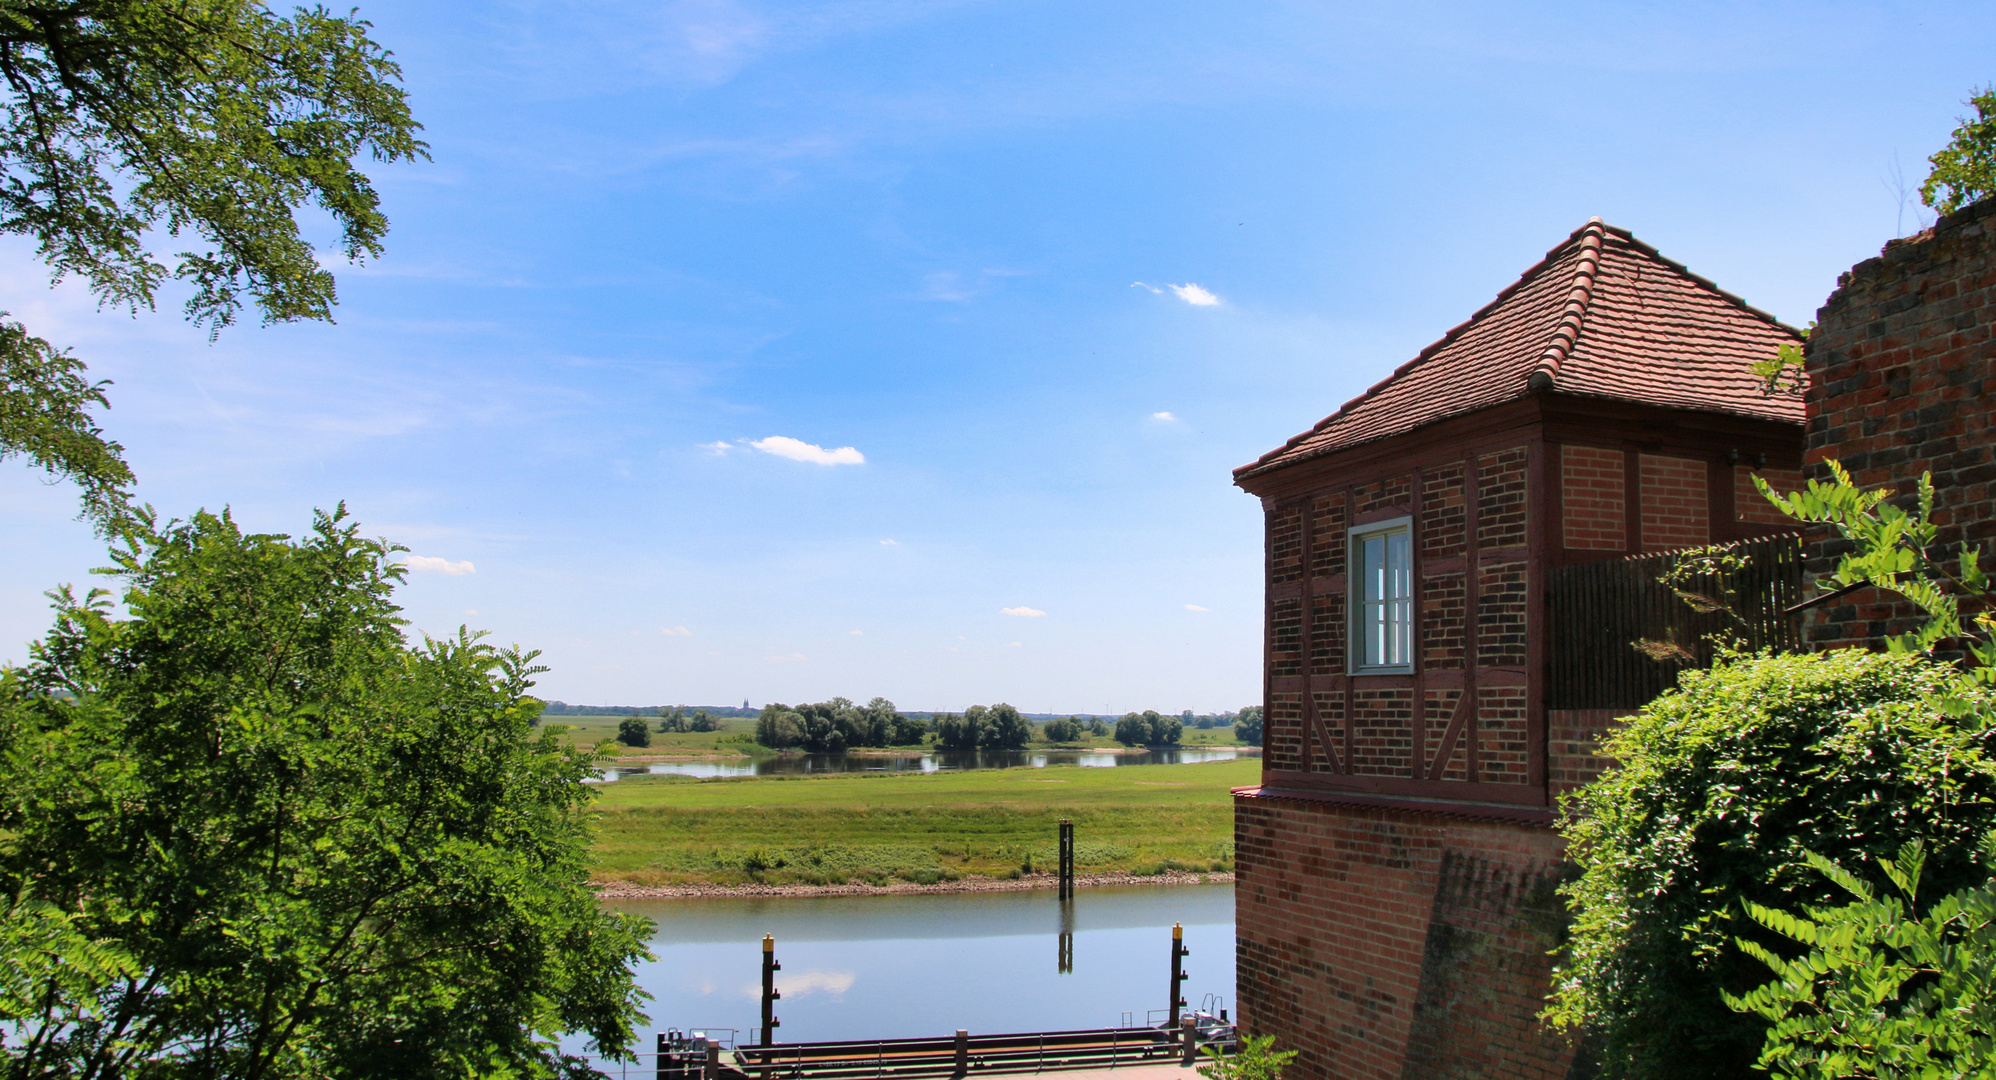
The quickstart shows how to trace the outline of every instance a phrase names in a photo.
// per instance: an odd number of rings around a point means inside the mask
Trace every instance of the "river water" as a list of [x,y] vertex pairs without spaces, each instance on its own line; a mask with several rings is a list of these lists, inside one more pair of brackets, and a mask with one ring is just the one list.
[[[979,1034],[1105,1027],[1160,1021],[1168,1001],[1170,926],[1183,923],[1187,948],[1185,995],[1192,1006],[1234,1007],[1234,906],[1232,885],[1091,887],[1063,906],[1052,891],[761,899],[739,898],[605,901],[607,906],[653,918],[657,928],[649,946],[658,959],[639,965],[637,983],[655,998],[646,1005],[651,1030],[736,1030],[745,1042],[759,1020],[761,937],[772,933],[780,962],[777,1042],[945,1036],[960,1028]],[[1063,934],[1068,938],[1069,970],[1063,970]]]
[[1227,760],[1260,754],[1259,748],[1160,748],[1137,752],[998,750],[942,751],[904,755],[853,753],[790,754],[719,761],[671,761],[602,770],[603,781],[632,775],[673,774],[703,778],[874,772],[933,772],[966,770],[1075,765],[1086,767],[1111,767],[1120,765],[1185,764]]

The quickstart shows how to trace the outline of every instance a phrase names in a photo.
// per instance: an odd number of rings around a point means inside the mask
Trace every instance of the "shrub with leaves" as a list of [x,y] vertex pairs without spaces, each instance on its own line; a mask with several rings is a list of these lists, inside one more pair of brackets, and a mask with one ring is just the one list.
[[[1790,956],[1745,939],[1739,946],[1770,968],[1776,978],[1746,994],[1726,997],[1732,1009],[1757,1015],[1772,1023],[1759,1064],[1775,1076],[1809,1080],[1988,1080],[1996,1075],[1996,878],[1955,891],[1934,904],[1919,903],[1926,852],[1921,842],[1911,841],[1895,857],[1876,860],[1890,886],[1879,890],[1833,861],[1811,853],[1809,862],[1853,900],[1840,906],[1811,908],[1800,914],[1750,903],[1746,909],[1755,921],[1800,949]],[[1996,866],[1996,832],[1983,842],[1982,867]]]
[[1976,109],[1976,118],[1961,120],[1948,145],[1930,157],[1932,171],[1920,189],[1922,201],[1943,213],[1951,213],[1996,193],[1996,89],[1986,89],[1966,102]]
[[1765,1021],[1727,1009],[1722,994],[1745,992],[1764,977],[1757,961],[1734,943],[1753,934],[1741,904],[1829,903],[1835,895],[1809,863],[1809,851],[1852,863],[1893,853],[1912,838],[1936,841],[1935,877],[1953,888],[1972,877],[1974,841],[1996,823],[1996,764],[1990,760],[1990,732],[1979,713],[1954,716],[1936,704],[1956,686],[1954,670],[1921,656],[1843,650],[1806,656],[1725,656],[1710,670],[1684,673],[1678,689],[1652,702],[1610,739],[1606,751],[1620,766],[1570,799],[1565,832],[1581,875],[1563,888],[1575,919],[1547,1017],[1557,1025],[1594,1030],[1601,1039],[1605,1076],[1613,1078],[1749,1077],[1765,1036]]
[[1244,1036],[1234,1055],[1224,1055],[1217,1047],[1207,1046],[1203,1051],[1209,1062],[1195,1070],[1206,1080],[1280,1080],[1283,1069],[1298,1055],[1297,1051],[1278,1051],[1273,1049],[1275,1035]]

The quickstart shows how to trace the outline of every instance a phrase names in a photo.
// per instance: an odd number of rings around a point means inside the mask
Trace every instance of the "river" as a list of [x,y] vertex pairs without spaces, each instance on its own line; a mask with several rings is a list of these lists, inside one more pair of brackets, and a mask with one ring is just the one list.
[[1069,765],[1088,767],[1111,767],[1121,765],[1184,764],[1229,760],[1242,756],[1259,756],[1260,748],[1159,748],[1125,753],[1079,750],[993,750],[939,751],[901,755],[855,752],[774,755],[754,758],[674,761],[606,768],[601,774],[602,781],[614,780],[626,775],[673,774],[703,778],[874,772],[933,772]]
[[[1145,1023],[1149,1012],[1166,1007],[1171,924],[1184,923],[1187,948],[1185,996],[1192,1005],[1234,1006],[1234,909],[1232,885],[1089,887],[1064,907],[1051,891],[807,898],[619,900],[606,905],[652,918],[657,928],[649,946],[658,958],[638,966],[637,983],[655,999],[646,1004],[651,1029],[737,1030],[744,1041],[759,1022],[760,938],[773,934],[780,963],[777,1041],[945,1036],[960,1028],[981,1034],[1102,1027]],[[1071,935],[1070,970],[1062,971],[1062,933]]]

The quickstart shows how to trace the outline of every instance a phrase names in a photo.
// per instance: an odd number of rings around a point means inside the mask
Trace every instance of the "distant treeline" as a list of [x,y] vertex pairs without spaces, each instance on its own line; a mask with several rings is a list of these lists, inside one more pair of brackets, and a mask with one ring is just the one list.
[[1187,727],[1202,729],[1231,726],[1239,740],[1259,746],[1261,734],[1260,706],[1248,706],[1236,713],[1195,716],[1189,709],[1174,718],[1151,711],[1126,714],[1112,727],[1098,716],[1053,716],[1038,726],[1010,704],[973,705],[961,713],[903,714],[892,701],[877,696],[862,707],[841,696],[824,702],[793,706],[775,703],[765,706],[757,718],[755,741],[770,748],[827,752],[859,747],[918,746],[931,742],[944,749],[1017,749],[1039,738],[1057,744],[1080,742],[1091,736],[1112,734],[1125,745],[1177,745]]
[[568,716],[667,717],[676,709],[685,714],[700,710],[715,718],[741,718],[758,716],[758,710],[751,708],[724,706],[689,706],[683,705],[623,706],[572,705],[557,700],[546,702],[542,711],[542,716]]

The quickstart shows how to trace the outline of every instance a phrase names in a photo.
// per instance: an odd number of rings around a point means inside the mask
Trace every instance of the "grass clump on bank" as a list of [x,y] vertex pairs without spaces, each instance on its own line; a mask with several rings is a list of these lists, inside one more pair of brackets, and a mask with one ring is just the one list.
[[1165,873],[1174,870],[1220,871],[1233,869],[1231,789],[1259,779],[1258,759],[1192,765],[1029,768],[934,774],[872,774],[700,781],[661,776],[628,778],[598,788],[597,841],[593,851],[592,879],[652,885],[703,883],[839,884],[856,881],[879,885],[898,879],[927,884],[974,875],[1006,879],[1053,870],[1058,820],[1068,818],[1077,828],[1077,868],[1083,872]]

